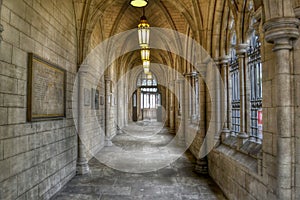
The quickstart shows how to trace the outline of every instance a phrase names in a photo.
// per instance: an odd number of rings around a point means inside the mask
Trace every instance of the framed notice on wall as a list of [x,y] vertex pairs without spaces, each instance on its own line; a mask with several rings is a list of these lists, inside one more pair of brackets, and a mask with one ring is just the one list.
[[92,109],[98,110],[99,108],[99,90],[92,88]]
[[27,97],[27,121],[36,121],[52,119],[57,119],[65,117],[66,113],[66,71],[60,67],[53,64],[41,58],[34,54],[29,53],[28,60],[28,74]]

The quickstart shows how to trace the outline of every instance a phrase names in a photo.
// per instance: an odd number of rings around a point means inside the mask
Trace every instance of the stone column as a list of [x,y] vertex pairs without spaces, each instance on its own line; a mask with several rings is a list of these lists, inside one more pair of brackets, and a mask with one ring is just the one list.
[[[215,104],[211,103],[211,110],[212,108],[211,116],[211,123],[213,122],[215,124],[211,127],[213,127],[213,131],[215,134],[214,140],[216,141],[216,146],[219,146],[221,142],[221,137],[223,129],[223,125],[218,129],[220,123],[221,125],[221,123],[223,115],[222,110],[223,104],[221,92],[222,84],[222,77],[220,74],[222,69],[222,67],[221,58],[215,58],[214,61],[215,67],[211,64],[207,66],[211,68],[212,74],[210,74],[211,80],[211,87],[209,91],[211,95],[211,100],[214,100]],[[221,130],[221,133],[217,133],[218,130]],[[215,118],[212,117],[213,116],[215,116]],[[216,67],[215,68],[215,69],[212,68]]]
[[111,80],[109,76],[105,76],[105,146],[112,146],[112,144],[109,132],[110,130],[110,112],[112,100],[111,91]]
[[123,88],[124,82],[124,80],[121,80],[117,86],[117,103],[118,101],[117,108],[118,108],[117,111],[117,134],[122,134],[122,129],[124,126],[124,112],[123,108],[125,104],[125,99],[123,94],[124,92]]
[[86,156],[86,149],[79,136],[78,134],[78,155],[77,162],[76,173],[79,175],[83,175],[89,173],[90,171],[88,163]]
[[221,97],[222,105],[222,109],[220,109],[226,113],[222,113],[222,118],[225,117],[224,120],[224,124],[221,135],[221,139],[222,143],[224,141],[226,137],[228,137],[230,133],[229,126],[229,120],[230,116],[229,109],[228,89],[228,81],[229,77],[227,71],[228,73],[228,66],[229,58],[225,56],[223,57],[221,57],[220,60],[221,76],[223,83],[224,92],[222,96]]
[[178,116],[176,120],[178,120],[179,117],[180,119],[179,125],[180,125],[178,130],[176,130],[178,137],[180,141],[185,142],[186,125],[186,121],[185,104],[185,93],[184,95],[185,89],[185,80],[184,78],[180,78],[176,81],[177,85],[178,93],[177,97],[179,98],[178,101]]
[[276,131],[277,129],[277,189],[278,199],[283,199],[285,200],[292,199],[293,175],[293,137],[293,108],[292,89],[293,91],[292,82],[292,73],[290,63],[290,52],[292,48],[291,40],[298,39],[299,35],[299,20],[295,18],[275,18],[269,20],[264,24],[265,36],[266,41],[274,44],[273,50],[276,55],[275,69],[276,89],[276,96],[277,126]]
[[86,150],[85,145],[81,142],[84,137],[85,132],[84,131],[84,85],[85,77],[87,73],[79,70],[78,75],[78,123],[78,150],[78,156],[77,160],[76,173],[80,175],[82,175],[86,174],[90,172],[88,162],[86,156]]
[[[200,113],[200,130],[205,132],[204,136],[206,136],[208,129],[207,122],[208,124],[207,117],[208,119],[207,100],[207,93],[213,91],[207,91],[206,84],[208,80],[207,73],[209,67],[211,67],[210,64],[211,61],[209,57],[209,59],[204,59],[204,62],[198,64],[198,69],[202,79],[203,79],[205,84],[202,85],[202,87],[199,87],[200,97],[200,108],[203,108]],[[208,160],[206,155],[205,157],[201,158],[197,158],[197,160],[195,166],[195,172],[199,174],[204,175],[208,174]],[[207,151],[207,146],[205,146],[205,151]]]
[[174,98],[174,88],[175,84],[174,81],[171,81],[169,84],[169,106],[170,104],[169,109],[169,119],[170,123],[169,125],[171,130],[174,130],[175,128],[175,112],[174,103],[175,105]]
[[208,164],[207,155],[206,157],[199,159],[197,159],[195,166],[195,172],[199,174],[204,175],[208,174]]
[[238,44],[237,47],[236,52],[238,57],[239,67],[239,72],[240,92],[240,132],[238,135],[238,148],[242,146],[248,138],[248,136],[246,132],[247,128],[246,117],[247,110],[246,105],[247,98],[246,93],[246,74],[245,67],[246,69],[245,58],[247,50],[248,44]]

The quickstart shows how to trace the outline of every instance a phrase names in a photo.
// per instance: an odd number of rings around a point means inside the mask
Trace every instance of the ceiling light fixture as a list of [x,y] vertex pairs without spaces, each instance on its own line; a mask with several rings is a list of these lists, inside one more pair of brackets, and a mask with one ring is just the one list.
[[152,74],[150,71],[147,75],[147,79],[149,80],[153,79]]
[[146,60],[150,60],[150,49],[146,48],[144,49],[142,49],[141,52],[141,57],[142,61]]
[[143,7],[147,6],[148,2],[148,0],[132,0],[130,1],[130,5],[132,5],[134,7]]
[[141,48],[149,48],[150,32],[150,26],[146,19],[145,15],[144,11],[145,13],[144,7],[143,9],[143,15],[140,20],[140,22],[138,26],[138,32],[139,44]]
[[145,60],[144,59],[143,64],[144,73],[147,74],[150,72],[150,61],[149,60]]

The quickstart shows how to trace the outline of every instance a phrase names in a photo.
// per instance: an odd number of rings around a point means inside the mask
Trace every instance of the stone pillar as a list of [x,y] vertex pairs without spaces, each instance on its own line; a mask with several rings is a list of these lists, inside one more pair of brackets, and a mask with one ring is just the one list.
[[174,104],[175,106],[174,97],[174,90],[175,86],[174,81],[171,81],[169,84],[169,106],[170,104],[169,109],[169,119],[170,123],[169,125],[171,130],[174,130],[175,128],[175,111]]
[[107,147],[112,146],[112,144],[109,132],[110,130],[110,113],[112,100],[111,89],[111,80],[109,76],[105,76],[105,146]]
[[[217,77],[220,75],[222,68],[221,58],[215,58],[214,60],[215,66],[209,63],[208,67],[210,67],[212,72],[211,71],[212,74],[210,76],[212,81],[211,86],[209,92],[211,95],[210,99],[211,98],[215,103],[215,107],[212,102],[211,105],[212,112],[211,113],[211,123],[214,122],[214,125],[212,126],[214,130],[215,135],[214,139],[216,142],[216,146],[220,146],[223,126],[219,129],[219,125],[221,125],[221,123],[223,115],[222,110],[223,104],[221,92],[222,84],[222,77]],[[221,130],[221,132],[217,133],[218,130]],[[217,69],[212,69],[215,67]],[[212,117],[213,116],[215,116],[215,118]]]
[[205,158],[197,159],[195,167],[195,172],[202,175],[207,175],[208,173],[208,164],[207,157],[203,157]]
[[237,47],[236,51],[237,53],[239,65],[239,71],[240,91],[240,132],[237,137],[238,137],[238,148],[242,146],[248,138],[248,136],[246,132],[247,129],[246,124],[247,126],[246,120],[246,116],[247,110],[246,103],[247,99],[246,92],[246,79],[245,74],[246,76],[245,67],[246,69],[245,58],[247,50],[248,44],[238,44]]
[[76,173],[80,175],[82,175],[86,174],[90,172],[88,162],[86,156],[86,149],[81,139],[85,138],[84,137],[84,111],[84,85],[85,77],[87,73],[79,70],[78,75],[78,123],[78,150],[78,156],[77,160]]
[[[207,88],[206,83],[207,85],[208,81],[213,81],[212,85],[210,86],[215,86],[216,84],[216,79],[210,80],[215,76],[211,74],[212,70],[208,70],[213,68],[213,63],[211,59],[207,58],[203,60],[203,63],[199,63],[198,65],[198,69],[202,79],[203,79],[205,84],[204,83],[200,89],[201,93],[200,98],[200,107],[204,109],[202,111],[201,109],[200,118],[200,130],[205,132],[205,136],[206,136],[208,129],[209,120],[212,114],[208,115],[207,105],[208,95],[211,92],[215,92],[218,90],[215,88]],[[195,172],[202,175],[207,175],[208,173],[208,161],[207,156],[206,156],[202,158],[198,158],[195,165]],[[207,152],[208,147],[211,142],[211,141],[207,140],[205,144],[203,144],[205,149],[204,151]],[[215,138],[217,134],[215,132],[213,140],[217,139]],[[214,126],[215,130],[217,130],[217,126],[218,125]],[[212,90],[216,90],[214,91],[208,91],[208,89]],[[215,96],[215,102],[217,97],[218,96]]]
[[293,91],[292,82],[292,73],[290,63],[290,50],[292,49],[291,40],[298,39],[299,35],[299,20],[295,18],[275,18],[269,20],[264,24],[265,36],[266,41],[274,44],[273,50],[276,55],[275,69],[276,89],[276,96],[277,126],[276,131],[277,129],[277,189],[278,199],[283,199],[285,200],[292,199],[293,175],[293,137],[293,108],[292,89]]
[[117,134],[122,134],[122,129],[124,126],[124,108],[123,108],[125,104],[124,91],[123,89],[124,81],[123,79],[122,82],[121,80],[117,86],[117,103],[118,101],[117,108],[118,108],[117,111]]
[[78,155],[77,162],[76,173],[79,175],[83,175],[89,173],[90,173],[90,171],[88,163],[86,156],[86,150],[84,145],[81,140],[79,136],[78,137]]
[[229,108],[228,90],[228,78],[229,80],[228,71],[228,66],[229,58],[225,56],[223,57],[221,57],[219,61],[220,62],[221,74],[222,79],[224,88],[224,92],[222,96],[221,97],[222,105],[222,109],[220,109],[226,113],[222,113],[222,118],[225,117],[224,120],[224,124],[221,135],[221,139],[222,143],[230,134],[229,125],[230,111],[229,113],[230,107]]

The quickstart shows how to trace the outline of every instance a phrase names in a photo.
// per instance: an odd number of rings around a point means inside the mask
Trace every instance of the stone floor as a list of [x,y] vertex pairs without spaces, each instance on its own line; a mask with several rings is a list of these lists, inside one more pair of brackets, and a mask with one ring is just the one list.
[[[178,152],[174,153],[174,146],[168,149],[163,149],[166,145],[170,143],[174,137],[166,128],[157,128],[161,126],[156,123],[146,123],[140,124],[132,124],[125,128],[123,134],[118,135],[114,138],[112,147],[105,147],[99,154],[89,162],[91,171],[91,175],[79,176],[74,177],[53,199],[58,200],[145,200],[194,200],[198,199],[209,200],[211,199],[220,200],[226,199],[216,184],[207,176],[199,176],[194,171],[195,160],[191,153],[188,151],[179,155]],[[106,166],[112,164],[109,162],[103,164],[98,161],[104,158],[98,155],[103,155],[106,160],[108,156],[112,156],[115,151],[117,151],[115,160],[121,159],[119,151],[134,152],[139,151],[144,153],[149,152],[159,152],[155,154],[150,154],[150,161],[147,163],[155,162],[159,159],[163,159],[168,158],[170,153],[172,159],[176,154],[179,158],[174,162],[169,164],[165,167],[160,169],[156,164],[157,170],[148,172],[144,173],[128,173],[128,160],[125,164],[121,161],[121,165],[126,167],[122,171]],[[137,164],[144,160],[137,159]],[[140,165],[142,169],[144,165]]]

